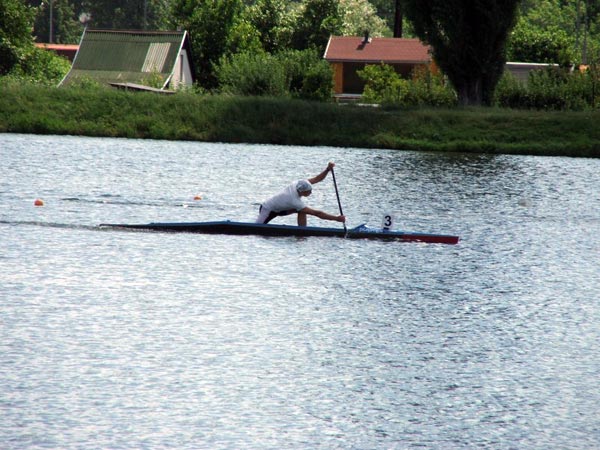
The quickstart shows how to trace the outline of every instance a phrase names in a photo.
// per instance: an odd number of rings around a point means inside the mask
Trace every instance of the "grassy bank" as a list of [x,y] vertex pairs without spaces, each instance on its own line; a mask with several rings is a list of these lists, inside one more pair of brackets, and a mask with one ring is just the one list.
[[206,96],[184,93],[169,96],[141,93],[131,93],[108,89],[62,89],[0,81],[0,132],[54,134],[224,142],[268,143],[294,145],[317,145],[418,150],[600,157],[600,111],[570,112],[521,111],[483,108],[465,109],[423,109],[392,111],[376,108],[279,99]]

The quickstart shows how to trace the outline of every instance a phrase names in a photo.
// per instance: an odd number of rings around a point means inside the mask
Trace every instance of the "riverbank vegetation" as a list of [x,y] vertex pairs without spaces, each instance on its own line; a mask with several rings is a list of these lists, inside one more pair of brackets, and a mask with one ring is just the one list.
[[[397,29],[398,9],[393,11],[381,0],[251,0],[221,0],[209,3],[198,0],[170,0],[147,3],[142,16],[138,2],[128,2],[126,9],[114,0],[91,2],[76,0],[34,1],[2,0],[0,10],[0,132],[48,133],[145,138],[430,150],[559,155],[598,157],[600,144],[598,99],[600,88],[600,6],[579,0],[512,1],[503,11],[502,40],[493,47],[505,49],[488,62],[482,55],[467,63],[459,58],[471,54],[482,38],[462,39],[474,49],[430,43],[443,74],[419,70],[409,79],[400,78],[391,68],[379,65],[365,67],[361,74],[366,84],[362,101],[370,106],[336,104],[332,100],[333,73],[321,56],[329,35],[357,35],[367,28],[373,36],[391,36],[391,26]],[[72,24],[75,17],[96,28],[135,28],[172,29],[179,26],[190,32],[198,81],[192,89],[169,96],[115,91],[84,79],[76,87],[55,87],[69,69],[68,61],[33,46],[33,35],[39,42],[47,32],[55,42],[76,42],[78,24]],[[415,0],[394,2],[409,16],[400,21],[406,37],[431,36],[430,30],[455,25],[446,10],[459,13],[465,2],[436,1],[436,24],[428,23],[432,16]],[[505,60],[551,63],[554,67],[534,72],[526,83],[500,73]],[[482,6],[499,6],[495,0],[480,0],[478,11],[487,17],[470,17],[473,26],[498,17]],[[485,91],[472,92],[469,86],[459,83],[462,75],[485,74],[492,68],[495,72],[491,78],[470,78],[473,86],[487,86]],[[478,48],[478,55],[490,54],[485,48]],[[483,104],[488,107],[464,107],[468,104]],[[48,15],[53,6],[61,14]],[[52,16],[52,27],[45,28]]]
[[[495,89],[492,104],[497,107],[520,109],[551,110],[574,110],[597,109],[600,104],[600,66],[595,63],[579,70],[554,66],[550,66],[530,72],[527,81],[519,81],[510,72],[506,71]],[[452,107],[457,105],[457,98],[453,88],[440,73],[432,73],[425,67],[415,69],[411,79],[401,78],[389,65],[370,65],[358,73],[367,83],[363,95],[363,101],[397,107],[437,106]]]
[[168,96],[145,93],[135,93],[94,86],[84,86],[62,89],[6,80],[0,81],[0,132],[85,135],[91,136],[295,145],[318,145],[416,150],[474,152],[564,156],[600,157],[600,111],[531,111],[494,108],[429,108],[399,109],[338,104],[279,97],[246,97],[222,95],[202,95],[192,92],[183,92]]

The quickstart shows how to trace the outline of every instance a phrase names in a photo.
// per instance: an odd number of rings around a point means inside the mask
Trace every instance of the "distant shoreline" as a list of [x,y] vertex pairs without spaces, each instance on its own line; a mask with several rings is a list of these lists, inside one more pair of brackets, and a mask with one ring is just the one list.
[[168,96],[154,94],[125,92],[104,88],[57,88],[11,82],[0,82],[0,132],[69,135],[220,142],[372,148],[406,150],[582,157],[600,158],[600,111],[567,112],[514,110],[490,108],[445,109],[423,108],[400,110],[311,102],[281,98],[214,96],[184,93]]

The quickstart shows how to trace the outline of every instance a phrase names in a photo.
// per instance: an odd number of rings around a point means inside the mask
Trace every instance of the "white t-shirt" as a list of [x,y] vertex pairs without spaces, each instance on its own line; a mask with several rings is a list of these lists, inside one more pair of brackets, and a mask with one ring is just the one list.
[[298,211],[302,210],[305,206],[296,188],[298,181],[295,181],[279,193],[265,201],[262,205],[267,211],[280,212],[290,210],[294,210]]

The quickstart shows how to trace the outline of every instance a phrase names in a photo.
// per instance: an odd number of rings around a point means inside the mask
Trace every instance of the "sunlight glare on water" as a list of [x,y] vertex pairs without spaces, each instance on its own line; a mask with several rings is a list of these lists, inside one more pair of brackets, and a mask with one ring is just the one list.
[[[587,449],[600,447],[598,375],[600,371],[598,256],[600,248],[598,160],[426,153],[358,149],[260,146],[0,134],[0,413],[0,440],[3,448],[352,449],[454,448]],[[461,235],[457,246],[319,238],[277,238],[114,231],[97,227],[101,223],[191,222],[219,220],[254,221],[260,202],[296,178],[315,176],[330,161],[336,161],[336,177],[349,228],[364,223],[377,228],[385,211],[395,212],[397,229]],[[334,213],[339,206],[329,177],[315,188],[308,205]],[[45,207],[32,206],[35,198],[44,199]],[[312,225],[332,225],[311,217]],[[294,224],[289,216],[278,222]]]

